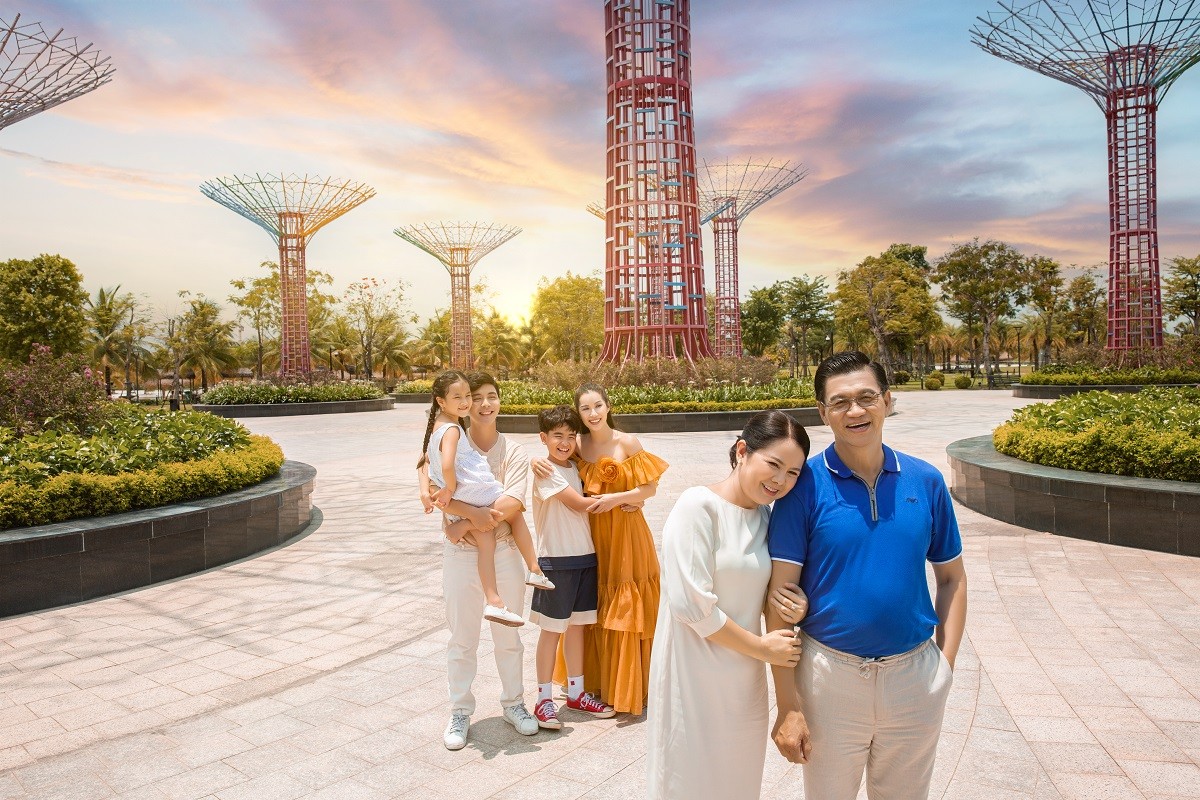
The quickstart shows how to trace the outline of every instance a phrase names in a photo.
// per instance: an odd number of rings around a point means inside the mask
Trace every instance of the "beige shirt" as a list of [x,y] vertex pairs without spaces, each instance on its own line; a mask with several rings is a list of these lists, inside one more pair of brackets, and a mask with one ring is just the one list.
[[[484,450],[471,438],[469,429],[467,433],[473,447],[485,457],[492,473],[504,486],[504,495],[513,497],[521,503],[522,511],[526,508],[526,497],[528,492],[529,458],[520,444],[509,443],[504,434],[500,433],[496,442],[488,452]],[[495,529],[495,534],[498,541],[504,538],[511,538],[512,531],[508,522],[502,522]],[[447,525],[443,515],[443,528]]]
[[591,536],[588,514],[573,510],[554,496],[569,487],[582,495],[583,491],[580,476],[574,464],[563,466],[550,462],[554,469],[551,475],[545,478],[535,478],[533,494],[533,514],[538,543],[538,558],[552,558],[593,554],[595,550]]

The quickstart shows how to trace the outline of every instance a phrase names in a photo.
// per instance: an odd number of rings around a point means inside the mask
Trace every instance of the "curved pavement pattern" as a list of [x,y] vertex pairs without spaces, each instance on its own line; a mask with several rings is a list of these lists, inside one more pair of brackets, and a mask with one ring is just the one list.
[[[0,798],[335,798],[642,798],[645,727],[637,717],[600,721],[565,718],[565,731],[521,738],[499,717],[498,684],[485,640],[476,692],[480,702],[466,750],[448,753],[439,738],[447,716],[438,532],[416,503],[413,468],[425,423],[421,406],[373,414],[248,420],[249,428],[276,437],[290,457],[318,467],[315,501],[324,520],[308,537],[266,555],[173,582],[77,606],[0,620]],[[1196,798],[1200,791],[1200,560],[1061,539],[1000,523],[959,507],[970,583],[970,619],[936,765],[934,798]],[[996,392],[901,393],[898,414],[888,421],[888,442],[946,469],[946,443],[985,432],[1024,402]],[[647,514],[656,532],[682,488],[722,477],[733,434],[644,434],[644,445],[673,464]],[[802,798],[798,771],[769,749],[764,791],[766,798]],[[533,698],[533,628],[525,628],[527,682]],[[827,429],[811,429],[817,448],[829,443]]]

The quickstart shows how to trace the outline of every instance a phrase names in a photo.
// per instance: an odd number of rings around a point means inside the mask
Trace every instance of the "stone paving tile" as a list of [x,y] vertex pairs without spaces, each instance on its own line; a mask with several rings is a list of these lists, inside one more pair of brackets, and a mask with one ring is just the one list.
[[[424,424],[421,408],[375,414],[250,420],[247,427],[275,437],[290,456],[319,468],[314,502],[324,520],[311,534],[287,547],[240,563],[104,600],[0,620],[0,798],[336,798],[342,800],[385,798],[641,798],[644,794],[645,719],[567,720],[565,731],[522,738],[498,716],[499,683],[485,627],[475,690],[479,701],[468,748],[451,754],[440,743],[446,700],[439,541],[435,526],[416,503],[412,469]],[[1200,788],[1200,560],[1059,538],[1016,528],[959,507],[970,586],[970,619],[942,735],[931,796],[959,800],[1195,797]],[[888,442],[947,471],[946,443],[986,432],[1026,401],[983,391],[903,394],[888,427]],[[645,435],[645,447],[673,463],[645,511],[652,530],[659,532],[674,499],[688,485],[722,478],[733,433]],[[801,798],[800,771],[768,747],[763,798]],[[534,627],[522,630],[531,700]],[[815,449],[829,444],[828,430],[810,429]],[[515,436],[529,448],[537,437]]]

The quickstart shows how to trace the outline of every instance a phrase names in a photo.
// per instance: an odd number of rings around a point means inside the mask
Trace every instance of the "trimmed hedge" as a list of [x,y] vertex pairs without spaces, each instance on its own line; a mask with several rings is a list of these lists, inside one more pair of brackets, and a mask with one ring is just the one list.
[[1010,421],[995,429],[992,440],[997,451],[1028,462],[1067,469],[1097,473],[1194,482],[1200,482],[1200,389],[1148,388],[1137,394],[1115,394],[1099,391],[1081,393],[1047,404],[1036,404],[1017,410]]
[[[627,414],[675,413],[688,412],[711,412],[816,407],[816,401],[812,398],[784,398],[786,399],[756,400],[729,402],[701,401],[614,405],[614,412],[619,425],[620,415]],[[543,409],[553,407],[549,404],[527,404],[502,402],[501,412],[506,415],[534,415]]]
[[1022,377],[1021,384],[1036,385],[1070,386],[1187,384],[1200,384],[1200,371],[1183,369],[1148,367],[1132,369],[1085,369],[1052,365]]
[[164,463],[152,468],[113,475],[86,473],[61,473],[36,486],[11,480],[0,481],[0,529],[47,524],[83,517],[101,516],[209,497],[234,491],[260,482],[276,474],[284,461],[282,449],[267,437],[252,434],[248,445],[237,449],[221,451],[199,460],[183,463]]
[[365,400],[382,398],[386,395],[376,384],[364,382],[309,384],[304,383],[280,384],[268,382],[250,382],[246,383],[224,383],[204,394],[202,400],[203,404],[220,405],[257,404],[276,404]]

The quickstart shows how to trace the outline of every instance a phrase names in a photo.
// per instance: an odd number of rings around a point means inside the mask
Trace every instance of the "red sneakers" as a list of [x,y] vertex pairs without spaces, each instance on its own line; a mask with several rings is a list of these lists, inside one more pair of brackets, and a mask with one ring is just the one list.
[[558,730],[562,728],[562,723],[557,716],[557,707],[553,700],[548,698],[539,702],[535,707],[534,716],[538,723],[539,727],[551,730]]
[[575,700],[567,699],[567,708],[589,714],[597,718],[604,719],[613,717],[616,713],[613,707],[602,702],[589,692],[584,692]]

